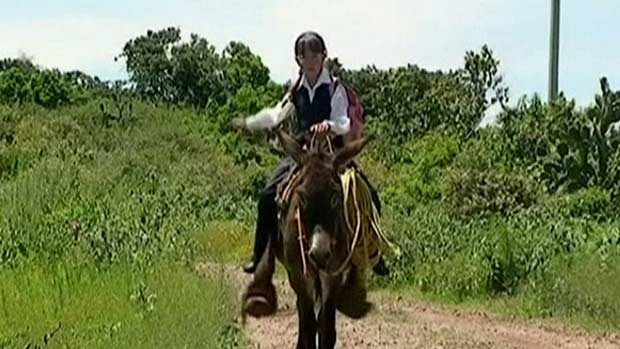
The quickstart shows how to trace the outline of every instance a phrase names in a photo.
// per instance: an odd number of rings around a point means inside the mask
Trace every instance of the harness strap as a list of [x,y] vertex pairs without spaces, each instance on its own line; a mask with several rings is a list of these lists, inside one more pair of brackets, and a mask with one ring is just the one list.
[[303,228],[301,221],[300,209],[297,207],[295,215],[295,218],[297,222],[298,234],[298,238],[302,263],[302,267],[303,275],[307,275],[308,270],[306,258],[306,249],[304,245],[305,237],[304,231]]
[[334,153],[332,143],[328,135],[326,138],[328,145],[330,153],[331,154],[333,154]]

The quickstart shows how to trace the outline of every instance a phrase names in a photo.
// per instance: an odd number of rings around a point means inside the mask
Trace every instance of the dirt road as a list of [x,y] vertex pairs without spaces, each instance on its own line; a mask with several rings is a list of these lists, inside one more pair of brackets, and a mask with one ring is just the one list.
[[[351,320],[339,314],[337,319],[338,333],[337,348],[423,348],[427,349],[496,348],[512,348],[545,349],[564,348],[573,349],[599,348],[603,349],[620,348],[620,340],[619,336],[607,337],[598,337],[554,327],[513,320],[503,319],[480,312],[449,310],[436,305],[425,304],[415,300],[380,292],[374,292],[369,295],[375,309],[365,318],[360,320]],[[279,309],[277,314],[271,317],[259,319],[249,318],[244,330],[251,341],[251,348],[294,348],[297,330],[297,320],[294,299],[294,295],[284,280],[276,280],[276,286],[279,298]],[[207,275],[219,275],[236,286],[241,294],[242,289],[249,281],[249,276],[243,274],[237,266],[231,267],[204,264],[198,268]]]

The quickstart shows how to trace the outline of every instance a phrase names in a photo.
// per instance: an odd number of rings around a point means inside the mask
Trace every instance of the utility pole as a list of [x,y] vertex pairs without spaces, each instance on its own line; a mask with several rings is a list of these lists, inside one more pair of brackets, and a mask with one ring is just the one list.
[[549,75],[548,96],[549,102],[557,98],[558,92],[558,76],[559,56],[560,12],[560,0],[551,0],[551,14],[550,37]]

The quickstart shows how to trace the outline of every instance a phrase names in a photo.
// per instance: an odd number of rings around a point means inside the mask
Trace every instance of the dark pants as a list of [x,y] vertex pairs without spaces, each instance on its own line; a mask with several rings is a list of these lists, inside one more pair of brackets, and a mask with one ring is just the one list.
[[294,165],[294,160],[290,157],[285,157],[277,167],[273,176],[267,183],[260,195],[258,203],[258,213],[253,256],[255,262],[259,260],[267,245],[269,236],[275,237],[278,230],[277,211],[276,197],[278,185],[287,177],[290,170]]
[[[260,195],[258,203],[258,214],[253,255],[254,261],[258,262],[266,247],[270,236],[274,239],[278,231],[277,208],[276,200],[277,189],[279,185],[287,176],[290,170],[294,165],[293,159],[289,157],[285,157],[277,167],[273,176],[267,183]],[[380,215],[381,213],[381,205],[378,194],[376,190],[369,181],[365,175],[356,164],[353,164],[358,170],[363,179],[367,182],[370,187],[372,198]]]

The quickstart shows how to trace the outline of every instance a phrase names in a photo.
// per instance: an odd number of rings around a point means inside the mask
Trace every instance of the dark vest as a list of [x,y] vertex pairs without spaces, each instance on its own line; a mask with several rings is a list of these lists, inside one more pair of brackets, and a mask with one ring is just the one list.
[[[295,135],[298,141],[302,141],[303,133],[309,130],[312,125],[329,119],[331,114],[331,107],[330,84],[322,84],[315,90],[315,94],[311,103],[309,93],[306,87],[304,85],[293,93],[293,101],[296,111],[297,121],[295,129]],[[342,143],[341,137],[337,137],[335,147],[340,147]]]
[[330,88],[328,84],[323,84],[315,90],[315,94],[311,103],[309,93],[306,87],[303,86],[294,93],[293,102],[295,106],[297,117],[296,134],[309,130],[310,127],[315,124],[329,119],[331,112],[331,105]]

